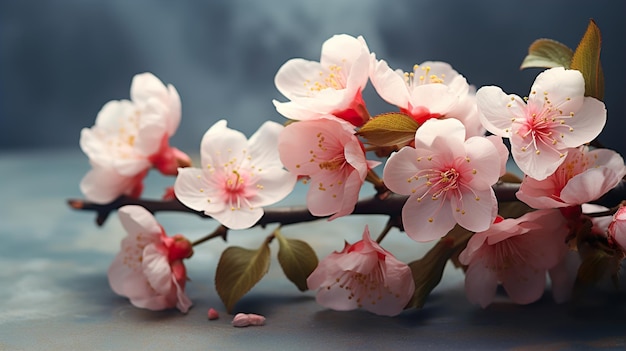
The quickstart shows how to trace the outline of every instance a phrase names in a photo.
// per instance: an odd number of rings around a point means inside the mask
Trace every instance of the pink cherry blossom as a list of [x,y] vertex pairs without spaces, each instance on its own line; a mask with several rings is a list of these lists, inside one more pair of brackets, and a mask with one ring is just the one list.
[[611,222],[608,227],[608,232],[609,238],[615,242],[626,252],[626,206],[620,206],[618,210],[614,215]]
[[265,122],[249,140],[241,133],[227,127],[227,121],[221,120],[214,124],[204,135],[201,142],[201,160],[202,168],[180,168],[174,187],[176,197],[186,206],[211,216],[225,226],[232,229],[244,229],[253,226],[264,214],[263,207],[273,204],[283,199],[294,189],[296,176],[284,170],[279,158],[277,146],[279,133],[285,128],[276,122]]
[[353,244],[346,243],[344,249],[340,252],[335,251],[322,260],[307,280],[308,289],[318,290],[316,297],[318,303],[328,308],[342,311],[362,308],[379,315],[393,316],[399,314],[404,308],[412,297],[415,289],[410,268],[405,264],[396,259],[392,254],[380,247],[378,243],[371,240],[368,228],[366,226],[361,240]]
[[316,216],[325,216],[332,215],[331,220],[349,214],[353,211],[363,184],[369,169],[374,167],[380,163],[366,160],[362,144],[354,134],[352,127],[332,119],[318,119],[289,124],[279,136],[278,148],[282,162],[289,171],[297,175],[310,177],[311,185],[308,192],[306,201],[309,211]]
[[556,169],[554,173],[543,180],[538,180],[525,176],[519,190],[516,195],[522,201],[534,208],[541,209],[566,207],[579,205],[596,200],[618,184],[626,173],[626,169],[623,158],[616,152],[606,149],[598,149],[590,151],[585,147],[581,147],[568,150],[562,164]]
[[289,119],[302,120],[317,119],[324,115],[332,114],[351,123],[355,126],[361,126],[370,118],[362,98],[362,92],[368,81],[370,54],[367,45],[362,37],[356,38],[343,34],[333,36],[322,45],[321,57],[319,62],[311,61],[299,58],[289,60],[279,69],[275,77],[275,86],[290,102],[273,101],[277,111]]
[[191,164],[189,157],[178,149],[170,147],[168,140],[175,132],[180,122],[181,112],[180,98],[176,90],[172,85],[164,86],[160,80],[150,73],[145,73],[134,76],[131,86],[131,100],[109,101],[97,115],[94,127],[82,129],[80,143],[82,149],[89,157],[92,168],[81,182],[81,190],[88,200],[100,203],[110,202],[122,194],[137,196],[141,194],[142,182],[149,169],[153,166],[166,175],[175,175],[178,166]]
[[114,292],[129,299],[134,306],[153,310],[161,310],[176,307],[183,313],[187,312],[192,303],[185,293],[185,284],[187,280],[186,270],[182,260],[191,257],[193,251],[190,242],[180,234],[169,238],[151,213],[141,206],[128,205],[118,209],[119,217],[122,224],[127,233],[121,244],[121,250],[115,258],[108,271],[109,283]]
[[582,74],[575,70],[567,70],[560,67],[546,70],[537,76],[526,102],[517,95],[507,95],[497,86],[480,87],[476,95],[481,119],[488,132],[510,139],[513,158],[523,172],[533,178],[543,180],[555,171],[558,166],[563,163],[568,150],[592,141],[602,130],[606,121],[606,111],[604,103],[594,98],[584,96],[585,85]]
[[566,220],[558,210],[540,210],[528,213],[517,219],[510,218],[494,224],[488,230],[474,234],[459,257],[459,261],[468,267],[465,280],[465,288],[468,299],[472,302],[485,307],[492,303],[495,296],[497,285],[501,283],[511,300],[519,304],[527,304],[538,300],[544,292],[546,283],[546,272],[559,264],[567,251],[565,239],[569,232]]
[[429,119],[417,130],[415,136],[415,148],[405,147],[390,156],[384,168],[383,181],[390,190],[409,197],[402,210],[402,218],[405,232],[416,241],[431,241],[442,237],[457,224],[471,231],[482,231],[488,229],[496,216],[497,202],[491,186],[497,182],[502,173],[507,157],[505,149],[496,145],[502,143],[501,139],[489,139],[482,137],[472,137],[466,140],[465,129],[462,123],[455,119]]
[[468,137],[484,135],[485,131],[479,119],[474,92],[465,79],[446,62],[429,61],[414,66],[412,72],[403,72],[399,70],[392,70],[384,60],[377,60],[372,53],[372,62],[370,66],[370,77],[372,84],[380,96],[389,103],[399,107],[400,111],[406,113],[421,125],[430,118],[456,118],[464,123]]

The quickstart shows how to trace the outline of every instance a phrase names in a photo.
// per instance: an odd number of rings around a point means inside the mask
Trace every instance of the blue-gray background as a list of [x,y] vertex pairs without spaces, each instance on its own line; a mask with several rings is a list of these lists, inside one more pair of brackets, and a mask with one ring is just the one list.
[[[19,1],[0,0],[0,150],[63,147],[78,148],[80,128],[91,126],[98,111],[107,100],[128,98],[131,78],[134,74],[149,71],[178,88],[183,104],[183,121],[171,144],[191,153],[197,152],[202,133],[218,119],[227,118],[230,126],[250,134],[266,119],[283,120],[274,110],[271,99],[282,98],[274,87],[273,78],[278,68],[289,58],[296,57],[318,60],[322,42],[338,32],[364,36],[372,50],[396,68],[409,69],[415,64],[430,59],[448,61],[475,86],[497,84],[508,92],[526,95],[538,70],[518,71],[530,43],[537,38],[550,37],[575,48],[591,17],[601,28],[604,42],[602,56],[606,77],[606,104],[609,111],[608,125],[600,141],[626,154],[625,68],[626,2],[621,0],[573,1],[534,1],[351,0],[285,1],[224,0],[206,1],[89,0]],[[366,101],[374,114],[390,108],[376,97],[372,88],[367,87]]]

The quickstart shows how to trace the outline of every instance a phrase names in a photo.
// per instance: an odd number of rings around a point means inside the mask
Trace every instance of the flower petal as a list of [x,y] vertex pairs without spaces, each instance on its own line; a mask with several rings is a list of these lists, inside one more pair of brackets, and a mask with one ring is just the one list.
[[558,167],[564,162],[566,153],[560,153],[548,148],[541,144],[539,144],[537,149],[532,148],[524,149],[523,148],[528,146],[525,140],[517,134],[513,134],[510,139],[511,141],[511,153],[516,163],[522,172],[531,177],[538,180],[542,180],[553,174]]
[[[485,189],[490,187],[497,182],[501,174],[506,171],[506,157],[502,161],[502,152],[508,156],[508,152],[506,147],[502,142],[500,137],[493,136],[499,142],[500,150],[494,141],[483,137],[472,137],[465,141],[466,161],[465,166],[472,169],[472,175],[468,184],[473,189]],[[494,167],[494,164],[499,165],[499,167]]]
[[489,268],[488,264],[479,257],[479,258],[468,267],[465,278],[465,289],[467,298],[470,302],[478,304],[484,308],[493,302],[498,284],[495,272]]
[[[149,243],[158,242],[163,231],[162,228],[151,213],[142,206],[134,205],[128,205],[121,207],[118,211],[118,213],[121,223],[128,235],[128,240],[141,240],[135,237],[142,237],[142,240],[148,240],[141,246],[144,247]],[[134,245],[134,241],[130,246]],[[123,246],[125,243],[123,240]]]
[[161,244],[154,244],[154,243],[146,246],[143,251],[142,268],[143,274],[148,281],[150,285],[158,295],[169,295],[172,291],[172,274],[169,262],[168,261],[166,248]]
[[274,83],[279,92],[287,98],[291,100],[295,97],[302,96],[306,96],[310,93],[309,88],[304,85],[307,80],[312,81],[316,79],[315,75],[323,69],[322,65],[318,62],[306,60],[301,58],[295,58],[287,61],[280,67],[275,76]]
[[[484,190],[475,190],[471,192],[463,192],[463,196],[459,200],[462,205],[458,209],[452,200],[450,210],[455,221],[462,227],[471,231],[478,232],[487,230],[494,220],[497,214],[497,200],[492,187]],[[446,208],[444,212],[449,211]]]
[[504,93],[501,88],[494,86],[486,86],[480,88],[476,94],[476,100],[481,121],[484,127],[490,132],[501,137],[509,137],[511,134],[512,118],[523,118],[527,104],[517,95]]
[[280,160],[278,152],[278,136],[284,129],[283,125],[270,121],[266,121],[250,138],[248,141],[248,151],[254,165],[258,168],[262,168],[266,169],[271,167],[282,168],[283,166]]
[[501,276],[502,284],[508,295],[512,301],[518,304],[528,304],[537,301],[544,294],[546,279],[546,274],[545,270],[539,270],[528,264],[521,264],[513,267],[503,276]]
[[251,227],[257,223],[264,213],[263,209],[259,207],[252,208],[246,207],[242,207],[240,208],[225,208],[220,211],[213,212],[210,214],[214,219],[218,221],[223,225],[231,229],[237,230],[240,229],[246,229]]
[[[434,149],[443,154],[445,150],[451,150],[445,153],[450,155],[445,157],[451,160],[453,155],[459,155],[464,152],[463,143],[466,137],[465,128],[459,120],[453,119],[430,119],[418,128],[415,135],[415,148]],[[438,144],[437,148],[433,147],[437,139]]]
[[411,147],[404,147],[398,151],[392,154],[386,162],[383,172],[383,179],[386,186],[391,190],[396,193],[404,195],[409,195],[417,191],[417,189],[425,183],[425,179],[416,180],[414,177],[420,168],[418,161],[418,156],[415,149]]
[[402,218],[405,231],[409,237],[418,242],[426,242],[438,239],[442,237],[452,229],[456,223],[450,208],[449,202],[441,198],[437,200],[431,200],[430,196],[418,202],[418,196],[410,196],[402,210]]
[[370,66],[370,79],[373,86],[376,90],[378,94],[382,99],[391,104],[403,108],[408,108],[409,104],[410,94],[401,71],[394,70],[390,68],[385,60],[379,60],[377,61],[374,54],[372,54],[372,63]]
[[585,97],[582,106],[575,112],[573,116],[565,120],[570,129],[562,132],[563,137],[561,140],[566,147],[576,147],[592,141],[598,136],[603,129],[606,123],[606,118],[607,112],[604,103],[592,97]]
[[223,201],[219,201],[221,196],[213,184],[209,182],[203,171],[199,169],[186,167],[178,169],[178,174],[174,186],[174,191],[178,200],[186,206],[197,211],[202,211],[209,215],[216,212],[224,211],[226,206]]
[[614,171],[605,167],[587,169],[586,171],[571,178],[562,190],[560,196],[561,199],[564,203],[574,205],[593,201],[599,198],[617,185],[620,181],[622,177],[617,177]]
[[241,132],[228,128],[226,120],[220,120],[207,130],[203,136],[201,143],[201,163],[203,168],[215,167],[214,168],[223,167],[231,162],[235,163],[239,163],[246,158],[248,150],[246,150],[247,142],[247,138]]
[[273,204],[285,198],[294,189],[297,179],[296,175],[281,169],[271,169],[266,172],[264,172],[255,179],[253,186],[255,195],[248,200],[253,207],[261,207]]
[[582,74],[576,70],[565,69],[562,67],[556,67],[541,72],[536,78],[532,86],[528,99],[529,106],[533,106],[542,109],[548,99],[551,105],[567,113],[578,110],[582,103],[581,99],[584,94],[585,84]]

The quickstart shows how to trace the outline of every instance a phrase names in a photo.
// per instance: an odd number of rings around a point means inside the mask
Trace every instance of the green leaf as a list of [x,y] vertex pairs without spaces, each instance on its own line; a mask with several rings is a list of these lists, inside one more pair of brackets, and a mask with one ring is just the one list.
[[524,59],[519,69],[534,68],[545,68],[562,67],[569,68],[572,59],[573,53],[572,49],[557,41],[550,39],[536,39],[530,46],[528,50],[528,54]]
[[268,271],[270,263],[270,257],[269,238],[256,250],[252,250],[239,247],[228,247],[222,254],[217,267],[215,278],[216,289],[218,294],[229,312],[229,314],[234,306]]
[[464,249],[473,233],[457,225],[421,258],[408,264],[411,270],[415,285],[415,291],[413,296],[406,307],[422,308],[426,299],[432,290],[438,285],[441,280],[447,261]]
[[598,236],[592,230],[593,224],[590,218],[586,218],[576,229],[575,234],[576,247],[581,259],[581,264],[578,269],[574,289],[574,297],[579,298],[586,289],[609,275],[617,286],[618,275],[623,257],[622,250],[615,250],[607,241],[599,240]]
[[378,115],[371,119],[361,128],[357,134],[364,137],[371,145],[382,147],[388,146],[403,145],[413,140],[417,129],[419,127],[418,123],[405,113],[386,113]]
[[618,287],[618,280],[620,267],[622,259],[621,255],[602,248],[594,248],[588,247],[585,251],[581,253],[582,261],[579,267],[574,287],[574,294],[578,297],[583,293],[585,289],[591,286],[608,276],[611,277],[616,288]]
[[274,234],[279,243],[278,261],[281,266],[283,271],[289,280],[295,284],[300,291],[305,291],[308,289],[306,280],[308,277],[318,265],[318,259],[313,249],[304,241],[293,239],[288,239],[282,236],[277,229]]
[[575,69],[581,72],[585,80],[585,96],[592,96],[602,101],[604,94],[604,78],[600,60],[601,42],[601,34],[599,29],[593,20],[591,19],[586,31],[576,49],[571,62],[570,68]]

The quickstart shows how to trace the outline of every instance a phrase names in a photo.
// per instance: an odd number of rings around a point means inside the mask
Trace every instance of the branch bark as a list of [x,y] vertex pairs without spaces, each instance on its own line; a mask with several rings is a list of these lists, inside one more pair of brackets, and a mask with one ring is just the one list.
[[[98,226],[102,226],[110,214],[124,205],[141,205],[152,213],[161,212],[182,212],[194,214],[203,218],[211,218],[203,213],[189,208],[176,199],[172,200],[153,200],[132,198],[127,196],[122,196],[109,204],[98,204],[80,199],[68,199],[69,206],[77,210],[92,211],[97,213],[96,222]],[[394,218],[401,214],[401,210],[408,197],[387,192],[384,197],[372,196],[358,201],[352,215],[386,215]],[[279,223],[284,225],[307,222],[326,218],[311,215],[306,206],[291,206],[289,207],[275,207],[265,208],[263,216],[256,225],[263,226],[273,223]],[[607,207],[614,207],[626,198],[626,181],[622,180],[615,188],[594,203]],[[514,194],[519,190],[519,183],[498,183],[493,187],[499,202],[505,202],[518,201]]]

